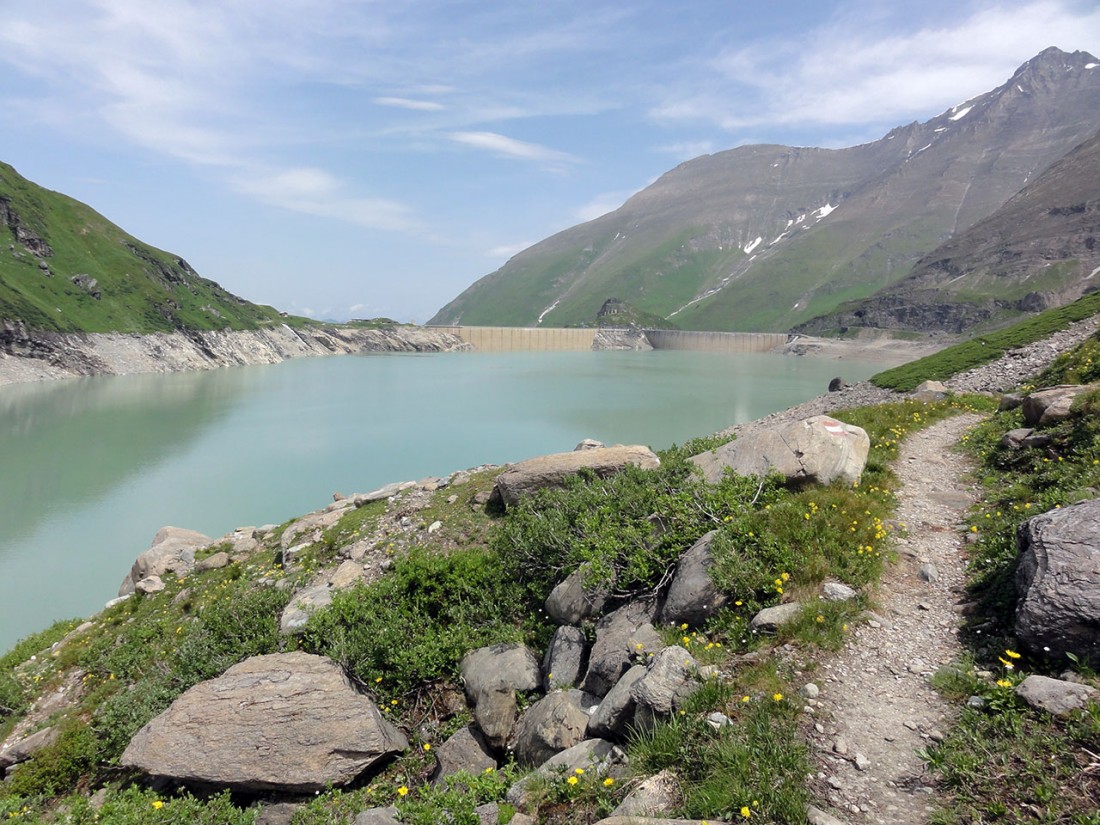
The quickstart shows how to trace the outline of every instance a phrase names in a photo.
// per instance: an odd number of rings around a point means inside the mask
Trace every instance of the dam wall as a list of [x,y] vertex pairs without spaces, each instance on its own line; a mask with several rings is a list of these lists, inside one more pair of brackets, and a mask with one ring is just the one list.
[[[577,351],[592,350],[597,328],[482,327],[472,326],[435,326],[432,330],[454,334],[480,351],[498,352],[507,351]],[[766,352],[782,347],[787,341],[786,333],[752,333],[666,330],[645,330],[644,334],[654,349],[734,353],[751,353]]]
[[754,353],[767,352],[784,346],[787,341],[787,333],[762,333],[662,330],[645,330],[645,335],[655,350],[677,350],[734,353]]

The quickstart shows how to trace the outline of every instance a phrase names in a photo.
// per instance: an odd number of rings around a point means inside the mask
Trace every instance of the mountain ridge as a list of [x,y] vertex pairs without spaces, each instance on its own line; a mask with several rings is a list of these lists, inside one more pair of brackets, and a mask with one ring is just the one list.
[[897,127],[878,140],[839,150],[765,144],[740,147],[682,163],[607,215],[556,234],[518,254],[497,271],[482,278],[441,309],[430,323],[534,325],[541,314],[545,326],[589,322],[602,302],[610,295],[694,329],[784,330],[852,301],[865,298],[902,278],[918,259],[955,233],[990,215],[1040,171],[1095,132],[1100,123],[1100,78],[1096,58],[1085,52],[1067,53],[1052,47],[1023,64],[1005,83],[926,120]]

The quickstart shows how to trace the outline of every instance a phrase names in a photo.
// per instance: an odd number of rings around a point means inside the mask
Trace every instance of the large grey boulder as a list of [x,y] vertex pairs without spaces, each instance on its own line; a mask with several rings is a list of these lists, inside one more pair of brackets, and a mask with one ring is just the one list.
[[812,483],[828,484],[836,479],[849,484],[859,480],[869,454],[870,440],[864,430],[824,415],[820,415],[746,435],[716,449],[692,457],[691,461],[699,466],[705,479],[712,483],[719,481],[727,469],[741,475],[763,475],[777,471],[793,484]]
[[4,742],[0,749],[0,777],[7,768],[26,761],[36,752],[55,743],[58,739],[59,733],[55,727],[47,727],[21,738]]
[[1084,709],[1089,701],[1100,701],[1100,692],[1089,686],[1038,675],[1031,675],[1018,685],[1014,692],[1030,706],[1058,716],[1067,716],[1078,710]]
[[563,486],[567,478],[583,469],[590,470],[602,478],[616,474],[630,464],[645,469],[654,469],[660,466],[659,458],[648,447],[619,445],[536,457],[511,466],[498,476],[491,499],[508,507],[514,506],[525,496],[538,490]]
[[1073,402],[1079,395],[1097,389],[1096,385],[1062,385],[1034,391],[1023,399],[1022,410],[1024,421],[1029,426],[1046,426],[1062,420],[1069,416]]
[[612,812],[612,817],[652,817],[670,813],[681,803],[683,796],[679,780],[673,772],[666,769],[640,782]]
[[137,557],[129,573],[124,579],[118,591],[118,597],[133,593],[137,583],[151,576],[162,577],[171,572],[178,577],[185,577],[193,570],[195,563],[195,551],[210,544],[213,539],[196,531],[166,525],[157,532],[149,548]]
[[754,632],[773,634],[777,632],[780,626],[797,618],[802,610],[802,605],[798,601],[774,606],[760,610],[754,617],[750,623],[750,630]]
[[560,624],[575,625],[587,618],[600,615],[609,599],[606,591],[599,587],[584,584],[590,567],[585,563],[553,588],[545,603],[546,611],[551,618]]
[[371,700],[356,690],[338,664],[324,657],[297,652],[253,657],[228,669],[223,675],[190,688],[135,735],[121,757],[121,765],[176,782],[224,786],[249,791],[311,792],[349,783],[374,766],[407,748],[407,739],[385,719]]
[[539,663],[533,652],[524,645],[516,643],[495,645],[477,649],[466,654],[460,665],[460,675],[468,702],[472,705],[475,722],[493,748],[500,749],[506,744],[517,715],[516,691],[528,691],[537,689],[541,683]]
[[312,583],[302,590],[295,593],[283,611],[280,618],[280,631],[284,634],[291,634],[304,627],[313,613],[331,605],[333,592],[326,577]]
[[541,765],[557,754],[583,741],[588,727],[589,717],[576,700],[566,692],[558,691],[550,694],[532,705],[521,715],[509,744],[519,765],[533,766]]
[[647,666],[639,664],[630,668],[609,691],[591,717],[589,723],[589,731],[590,735],[611,739],[621,739],[625,737],[634,718],[636,706],[636,701],[632,692],[633,687],[647,673]]
[[476,776],[488,769],[497,767],[497,761],[490,752],[488,744],[478,730],[471,726],[466,726],[455,733],[434,751],[437,761],[437,766],[431,777],[432,784],[437,784],[447,777],[464,770]]
[[704,535],[687,551],[679,559],[660,617],[660,624],[679,624],[686,623],[693,626],[701,625],[729,602],[731,597],[719,590],[712,580],[709,572],[713,562],[710,548],[717,533],[716,529]]
[[578,628],[569,626],[559,626],[553,635],[543,661],[543,689],[549,691],[559,688],[567,688],[579,685],[584,675],[587,662],[587,644],[583,633]]
[[639,707],[644,707],[659,715],[669,715],[687,695],[693,692],[697,684],[695,677],[698,666],[696,661],[686,649],[678,646],[671,646],[664,649],[655,655],[650,662],[645,675],[633,685],[631,693]]
[[1016,577],[1016,586],[1020,597],[1016,613],[1016,634],[1024,647],[1031,651],[1061,657],[1071,653],[1083,659],[1100,660],[1100,499],[1093,499],[1036,516],[1021,524],[1016,534],[1020,554]]
[[649,654],[654,654],[665,646],[658,633],[651,623],[654,617],[654,606],[648,602],[639,601],[628,604],[602,618],[596,625],[596,639],[590,651],[588,668],[582,687],[585,691],[604,697],[633,663],[647,660]]

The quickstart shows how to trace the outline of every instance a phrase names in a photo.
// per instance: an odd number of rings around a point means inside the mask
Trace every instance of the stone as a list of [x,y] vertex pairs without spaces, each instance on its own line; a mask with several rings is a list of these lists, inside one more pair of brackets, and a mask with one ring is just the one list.
[[842,821],[812,805],[807,805],[806,817],[807,825],[845,825]]
[[539,664],[533,652],[521,643],[494,645],[477,649],[466,654],[460,665],[460,676],[467,699],[473,707],[475,721],[491,746],[498,749],[503,748],[511,733],[517,714],[515,691],[528,691],[537,689],[541,683]]
[[6,769],[23,762],[30,758],[37,751],[53,744],[57,741],[59,734],[56,728],[47,727],[14,741],[5,741],[0,749],[0,776]]
[[306,625],[311,614],[330,605],[332,601],[332,591],[327,582],[321,581],[312,584],[299,592],[295,593],[281,615],[280,622],[280,631],[284,634],[294,633]]
[[229,554],[224,551],[220,551],[197,561],[194,568],[196,572],[204,572],[210,570],[219,569],[223,568],[229,564],[230,560]]
[[563,486],[566,478],[582,470],[587,470],[604,479],[619,472],[627,466],[632,465],[645,469],[654,469],[660,466],[660,459],[646,446],[614,446],[562,453],[532,458],[509,467],[497,477],[491,500],[508,507],[514,506],[525,496],[538,490]]
[[518,705],[514,690],[500,690],[481,693],[473,709],[474,721],[492,748],[499,750],[504,748],[512,732],[518,713]]
[[946,394],[949,390],[941,381],[927,380],[917,386],[914,390],[915,393],[924,392],[941,393]]
[[612,739],[624,739],[635,714],[636,702],[632,693],[632,688],[646,673],[646,665],[635,665],[625,673],[606,695],[590,719],[589,732],[595,736]]
[[120,586],[118,596],[128,595],[134,591],[137,582],[154,575],[162,577],[168,573],[172,573],[178,577],[183,578],[193,570],[195,562],[195,550],[211,544],[211,538],[196,531],[167,526],[160,529],[155,535],[149,548],[137,557],[129,573]]
[[558,688],[569,688],[580,684],[585,673],[587,662],[587,645],[584,635],[578,628],[570,626],[559,626],[552,637],[543,661],[543,689],[548,692]]
[[263,804],[256,820],[256,825],[292,825],[293,817],[302,806],[299,804],[288,802]]
[[1034,433],[1034,428],[1016,428],[1005,433],[1000,440],[1000,444],[1005,447],[1011,449],[1019,449],[1023,446],[1026,439]]
[[834,742],[832,751],[840,755],[846,755],[849,751],[849,746],[847,740],[843,737],[837,737]]
[[584,581],[589,569],[588,564],[583,564],[553,588],[545,603],[545,608],[549,616],[559,624],[576,625],[585,619],[601,615],[609,597],[604,589],[594,586],[586,586]]
[[858,595],[857,591],[846,584],[835,582],[825,582],[821,591],[826,601],[846,601],[850,600]]
[[870,759],[863,754],[857,752],[855,755],[853,760],[856,768],[860,771],[866,771],[871,765]]
[[760,431],[691,458],[708,482],[716,483],[728,469],[740,475],[762,475],[777,471],[793,485],[812,483],[827,484],[835,480],[850,484],[858,481],[866,463],[870,442],[865,430],[822,415]]
[[407,748],[407,739],[381,715],[372,701],[357,691],[339,665],[324,657],[298,652],[254,656],[230,668],[221,676],[191,687],[133,737],[119,763],[153,776],[184,783],[225,786],[246,791],[269,790],[292,793],[312,792],[350,783],[375,766]]
[[801,612],[803,606],[797,602],[782,604],[763,609],[756,614],[750,623],[750,630],[761,633],[773,634],[777,632],[780,626],[797,618]]
[[588,450],[597,449],[605,447],[603,443],[597,440],[589,438],[585,438],[574,447],[574,452],[579,452]]
[[474,812],[478,819],[479,825],[498,825],[499,817],[499,805],[495,802],[488,802],[476,807]]
[[398,809],[392,805],[387,807],[379,807],[368,809],[359,813],[353,821],[353,825],[401,825]]
[[1100,660],[1100,550],[1100,499],[1093,499],[1035,516],[1022,523],[1017,530],[1017,544],[1020,553],[1016,576],[1016,586],[1019,597],[1015,620],[1015,631],[1023,647],[1036,654],[1047,654],[1059,659],[1071,653],[1082,659]]
[[646,674],[634,684],[631,693],[638,705],[647,707],[657,714],[670,715],[680,702],[698,686],[694,679],[697,663],[687,650],[677,645],[665,648],[654,655],[647,668]]
[[925,563],[920,566],[917,574],[920,579],[927,583],[933,583],[939,580],[939,573],[937,567],[931,563]]
[[1015,694],[1033,708],[1045,711],[1057,716],[1067,716],[1078,710],[1084,709],[1087,703],[1100,701],[1100,691],[1089,686],[1038,675],[1030,675],[1015,688]]
[[706,721],[708,725],[717,731],[732,724],[732,720],[726,715],[718,711],[714,711],[707,716]]
[[160,576],[152,575],[143,579],[135,584],[135,591],[144,594],[152,594],[165,590],[165,585]]
[[998,406],[998,411],[1001,412],[1012,410],[1022,406],[1024,398],[1018,394],[1011,394],[1007,393],[1001,396]]
[[686,623],[692,626],[699,626],[728,604],[731,599],[729,595],[720,591],[711,578],[709,571],[713,561],[710,548],[717,533],[716,529],[704,535],[680,557],[660,615],[660,623],[665,624],[678,624]]
[[1054,387],[1041,389],[1031,393],[1025,397],[1022,406],[1022,411],[1025,424],[1034,427],[1044,427],[1065,419],[1069,416],[1073,402],[1078,396],[1096,389],[1098,385],[1060,385]]
[[665,646],[651,622],[654,615],[654,606],[648,602],[636,601],[628,604],[602,618],[596,625],[596,639],[590,651],[588,668],[582,687],[586,691],[604,697],[633,663],[646,661],[650,653],[655,653]]
[[588,727],[589,717],[569,695],[561,690],[548,695],[525,710],[516,725],[508,746],[518,764],[533,767],[541,765],[557,754],[583,741]]
[[341,563],[332,574],[329,581],[330,586],[332,590],[337,591],[350,588],[363,581],[364,571],[363,566],[355,561],[349,559]]
[[506,795],[506,801],[521,810],[526,809],[526,789],[531,782],[544,778],[553,778],[572,773],[578,768],[588,771],[594,771],[598,777],[614,771],[620,766],[626,765],[628,761],[625,753],[611,742],[596,738],[589,738],[555,755],[541,765],[534,771],[511,786]]
[[466,726],[455,733],[442,744],[433,750],[437,760],[437,764],[431,778],[432,784],[438,784],[445,778],[461,771],[466,771],[474,775],[479,775],[488,769],[497,767],[497,762],[491,753],[488,743],[478,730],[471,726]]
[[642,780],[612,812],[611,817],[651,817],[670,813],[681,803],[683,796],[677,776],[671,771],[666,769],[655,775]]
[[368,493],[355,495],[352,499],[354,506],[358,508],[372,502],[388,499],[406,490],[416,487],[417,483],[413,481],[407,481],[405,482],[395,482]]
[[814,683],[810,682],[803,685],[799,692],[802,697],[808,699],[816,699],[820,694],[820,688]]

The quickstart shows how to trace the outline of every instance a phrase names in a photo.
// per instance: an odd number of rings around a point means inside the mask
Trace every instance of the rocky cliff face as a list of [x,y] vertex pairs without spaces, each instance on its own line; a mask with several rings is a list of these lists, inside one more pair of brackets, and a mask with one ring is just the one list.
[[413,327],[370,329],[319,327],[295,329],[285,325],[260,330],[244,331],[225,330],[160,333],[145,335],[113,333],[51,333],[29,330],[24,324],[4,322],[0,327],[0,384],[89,375],[192,371],[227,366],[277,363],[290,358],[368,352],[444,352],[470,349],[469,345],[453,334]]

